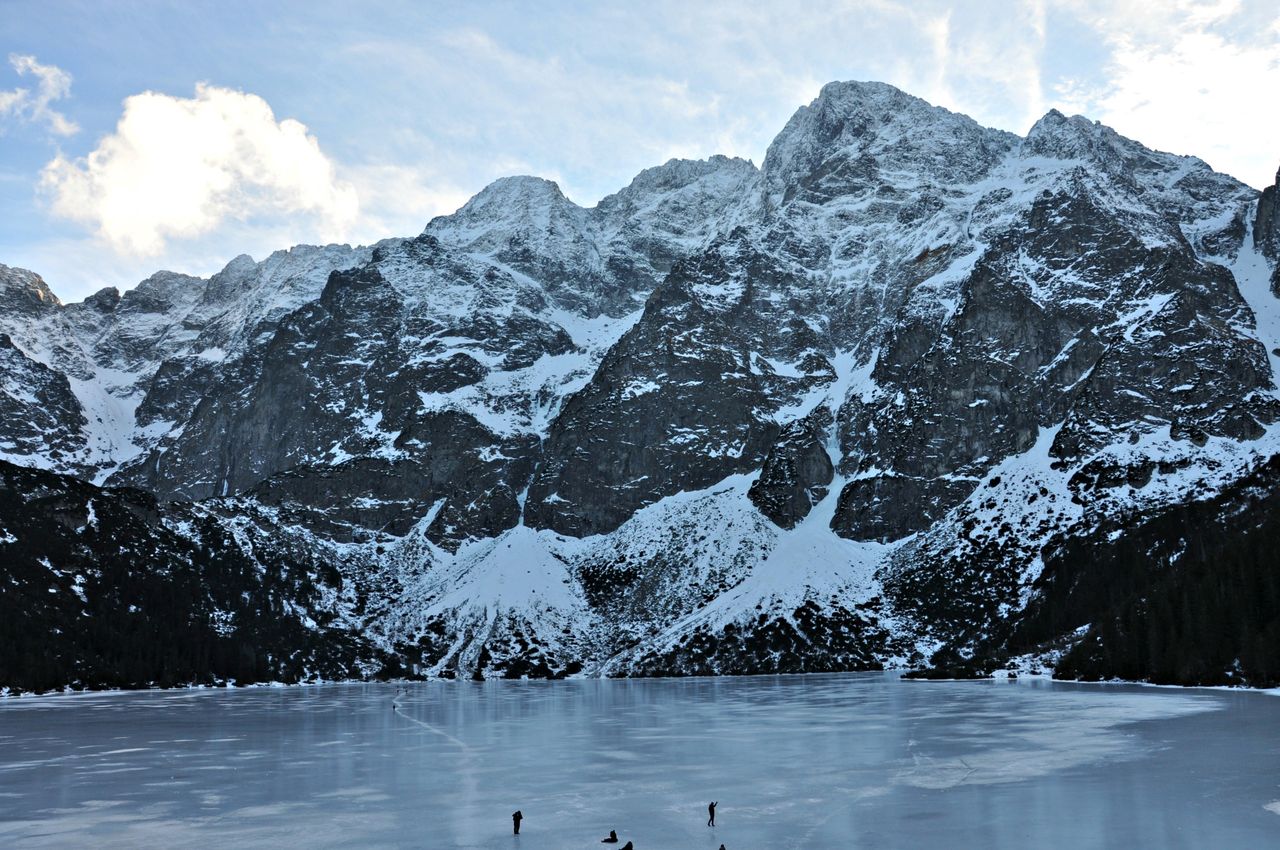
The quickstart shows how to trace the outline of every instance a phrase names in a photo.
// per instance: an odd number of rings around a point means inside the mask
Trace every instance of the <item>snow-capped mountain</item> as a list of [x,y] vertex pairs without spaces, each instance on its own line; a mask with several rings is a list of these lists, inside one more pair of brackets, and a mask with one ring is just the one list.
[[[552,181],[505,177],[413,239],[390,239],[370,248],[298,247],[258,263],[241,256],[208,281],[161,272],[122,295],[112,289],[64,306],[36,274],[0,266],[0,459],[158,496],[153,525],[179,537],[225,527],[224,545],[269,569],[278,561],[329,565],[349,601],[313,628],[366,643],[356,675],[380,658],[424,674],[602,675],[855,669],[1007,655],[1082,634],[1105,609],[1070,597],[1046,620],[1043,606],[1070,586],[1072,540],[1115,546],[1191,503],[1229,514],[1280,445],[1280,203],[1192,158],[1152,151],[1097,123],[1051,111],[1023,137],[995,130],[880,83],[832,83],[781,130],[760,166],[725,156],[653,167],[591,209],[573,204]],[[45,559],[22,529],[30,515],[0,519],[11,551]]]

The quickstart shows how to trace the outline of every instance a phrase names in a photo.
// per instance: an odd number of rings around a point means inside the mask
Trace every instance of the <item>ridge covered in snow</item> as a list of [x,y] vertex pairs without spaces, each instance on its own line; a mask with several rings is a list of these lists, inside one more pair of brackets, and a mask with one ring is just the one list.
[[196,500],[216,521],[274,530],[264,538],[327,554],[364,601],[347,625],[421,673],[530,675],[793,671],[919,664],[942,646],[970,653],[1041,595],[1045,552],[1067,540],[1114,533],[1175,505],[1214,498],[1262,468],[1280,441],[1280,310],[1275,293],[1280,234],[1274,188],[1260,193],[1196,159],[1153,151],[1096,122],[1051,111],[1022,136],[991,129],[881,83],[830,83],[780,131],[760,168],[741,159],[675,160],[640,173],[628,186],[585,209],[540,177],[504,177],[418,235],[365,248],[300,246],[257,263],[242,255],[207,280],[161,272],[122,295],[112,288],[65,306],[36,274],[0,266],[0,459],[150,492],[163,500]]

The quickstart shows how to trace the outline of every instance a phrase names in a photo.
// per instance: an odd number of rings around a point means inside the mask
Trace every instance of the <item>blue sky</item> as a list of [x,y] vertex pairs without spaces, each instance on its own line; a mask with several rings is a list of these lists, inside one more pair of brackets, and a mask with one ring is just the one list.
[[1023,133],[1050,107],[1095,118],[1155,148],[1193,154],[1255,186],[1269,185],[1280,162],[1280,6],[1272,0],[1162,0],[1160,4],[1106,0],[794,2],[501,3],[79,2],[0,0],[0,262],[38,270],[66,301],[110,285],[128,288],[158,268],[210,274],[239,252],[260,257],[297,242],[369,242],[387,236],[416,234],[433,215],[450,212],[495,177],[523,172],[555,179],[573,200],[588,206],[626,184],[637,171],[670,158],[731,154],[761,161],[767,145],[792,113],[831,79],[880,79],[992,126]]

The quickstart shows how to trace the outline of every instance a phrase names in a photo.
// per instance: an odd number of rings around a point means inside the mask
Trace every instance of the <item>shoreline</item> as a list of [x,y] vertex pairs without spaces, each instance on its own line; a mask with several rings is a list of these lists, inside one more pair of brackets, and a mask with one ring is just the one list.
[[998,675],[974,678],[907,679],[903,674],[910,668],[893,668],[884,670],[799,673],[770,673],[724,676],[607,677],[589,676],[569,677],[563,680],[541,679],[488,679],[478,683],[470,680],[441,678],[372,680],[351,679],[288,683],[276,682],[212,685],[185,685],[167,688],[151,687],[134,688],[68,689],[55,691],[10,693],[7,689],[0,689],[0,707],[11,701],[98,696],[114,696],[147,693],[176,693],[198,691],[217,692],[222,691],[235,692],[259,689],[286,689],[310,687],[343,687],[377,685],[400,686],[434,683],[471,685],[504,682],[604,681],[622,683],[653,681],[702,681],[716,679],[790,678],[839,676],[892,675],[900,682],[909,682],[926,686],[939,683],[1002,682],[1007,684],[1032,683],[1050,683],[1066,685],[1109,686],[1134,686],[1167,690],[1190,691],[1200,690],[1237,693],[1251,693],[1280,698],[1280,687],[1267,688],[1230,685],[1178,685],[1116,679],[1094,681],[1057,679],[1046,673],[1033,674],[1019,671],[1016,679]]

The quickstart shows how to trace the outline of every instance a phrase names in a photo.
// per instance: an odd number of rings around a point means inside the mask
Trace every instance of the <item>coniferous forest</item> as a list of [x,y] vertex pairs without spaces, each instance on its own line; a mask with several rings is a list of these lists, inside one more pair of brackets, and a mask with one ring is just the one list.
[[1211,499],[1175,506],[1127,529],[1112,542],[1105,527],[1094,537],[1076,538],[1044,553],[1046,565],[1027,616],[1018,627],[986,647],[990,660],[1031,651],[1076,628],[1085,633],[1063,656],[1055,672],[1058,678],[1091,680],[1117,678],[1183,685],[1245,684],[1264,687],[1280,685],[1280,487],[1280,459],[1273,458],[1254,473]]
[[[231,538],[226,524],[181,502],[162,506],[148,493],[123,488],[103,489],[77,479],[0,462],[0,532],[9,573],[0,601],[0,682],[13,691],[43,691],[62,688],[141,687],[398,676],[409,674],[411,656],[378,648],[339,617],[343,580],[340,571],[313,554],[290,556],[282,546],[257,550]],[[1280,685],[1280,464],[1275,458],[1246,479],[1210,499],[1179,505],[1132,525],[1112,541],[1106,527],[1093,536],[1072,538],[1044,550],[1045,567],[1025,618],[979,643],[973,662],[963,662],[955,647],[945,647],[934,659],[934,675],[981,674],[1012,657],[1060,645],[1064,649],[1055,672],[1057,678],[1091,680],[1115,678],[1184,685],[1243,684],[1266,687]],[[1060,639],[1074,630],[1081,638],[1067,645]]]
[[178,533],[161,522],[162,512],[181,513],[183,505],[160,506],[150,494],[128,489],[100,489],[82,481],[0,462],[0,533],[7,570],[6,585],[0,592],[0,683],[12,690],[42,691],[59,688],[136,687],[353,678],[400,671],[351,631],[332,627],[332,598],[341,590],[339,573],[318,562],[274,556],[259,561],[234,544],[224,526],[192,512]]

